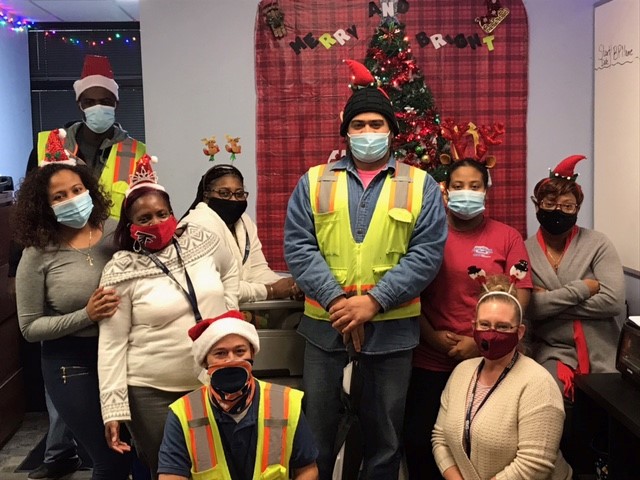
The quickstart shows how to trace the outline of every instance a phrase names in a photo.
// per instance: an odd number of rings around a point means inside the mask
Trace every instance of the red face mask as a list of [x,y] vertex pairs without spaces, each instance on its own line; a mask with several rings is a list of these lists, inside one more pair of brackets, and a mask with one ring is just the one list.
[[[158,224],[141,226],[133,224],[129,227],[131,236],[135,241],[133,250],[139,251],[140,247],[152,252],[159,251],[168,245],[171,241],[175,233],[177,226],[177,219],[172,215],[164,221]],[[137,250],[135,245],[139,246]]]
[[482,356],[490,360],[495,360],[505,356],[513,350],[518,345],[519,339],[517,330],[513,332],[500,332],[493,330],[480,331],[474,329],[473,336],[476,343]]

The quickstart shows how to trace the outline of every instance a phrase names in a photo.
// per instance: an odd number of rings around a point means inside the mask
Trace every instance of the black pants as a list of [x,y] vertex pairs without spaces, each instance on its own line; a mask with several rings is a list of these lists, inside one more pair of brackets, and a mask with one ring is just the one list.
[[97,369],[97,337],[84,338],[67,336],[57,340],[43,342],[42,355],[42,369],[44,381],[54,406],[77,440],[84,448],[91,458],[93,465],[92,480],[123,480],[128,478],[131,462],[130,454],[119,454],[108,447],[105,437],[100,405]]
[[414,367],[407,396],[404,429],[404,444],[408,470],[410,480],[426,480],[442,478],[433,456],[431,440],[433,428],[435,424],[440,406],[440,398],[451,372],[437,372]]

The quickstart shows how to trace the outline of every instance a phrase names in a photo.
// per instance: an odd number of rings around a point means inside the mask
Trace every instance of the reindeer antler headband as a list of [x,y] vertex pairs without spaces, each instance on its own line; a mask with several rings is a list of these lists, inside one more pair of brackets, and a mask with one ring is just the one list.
[[486,293],[482,297],[476,306],[476,312],[479,305],[488,298],[492,296],[506,296],[515,302],[518,308],[520,323],[522,322],[523,316],[523,310],[521,305],[516,296],[512,292],[514,289],[516,284],[524,278],[528,271],[528,262],[525,260],[521,260],[511,267],[509,274],[510,284],[508,292],[498,291],[490,291],[486,286],[487,281],[486,272],[482,269],[476,266],[472,266],[468,267],[468,273],[471,278],[479,283]]

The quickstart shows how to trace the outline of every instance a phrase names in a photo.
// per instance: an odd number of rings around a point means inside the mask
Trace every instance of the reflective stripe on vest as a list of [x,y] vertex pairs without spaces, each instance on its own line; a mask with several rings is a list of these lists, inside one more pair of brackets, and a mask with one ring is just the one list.
[[[130,176],[134,173],[137,160],[145,153],[146,147],[143,143],[128,137],[111,147],[109,156],[102,170],[99,180],[100,184],[109,195],[113,204],[110,210],[110,216],[119,219],[121,207],[127,189]],[[38,165],[42,164],[50,131],[44,131],[38,133]],[[64,147],[71,152],[77,153],[78,147],[75,137],[68,134],[64,142]]]
[[[411,174],[411,166],[401,162],[396,162],[396,169],[392,180],[390,201],[389,208],[404,208],[411,211],[413,180]],[[339,170],[334,170],[327,168],[328,164],[319,166],[321,172],[318,179],[318,187],[316,199],[316,211],[319,213],[328,213],[333,211],[335,206],[335,199]]]
[[[327,165],[316,166],[309,170],[310,199],[314,216],[314,222],[319,248],[333,275],[347,296],[365,294],[375,286],[385,273],[395,266],[406,252],[417,219],[422,207],[422,195],[426,172],[402,163],[396,163],[395,173],[386,176],[363,242],[355,243],[351,229],[347,178],[349,174],[344,170],[333,170]],[[373,321],[414,317],[419,314],[420,306],[419,298],[415,298],[373,317]],[[307,296],[305,303],[305,315],[320,320],[328,320],[329,315],[317,301]]]
[[[288,466],[292,450],[294,437],[301,411],[302,392],[293,389],[256,380],[260,386],[260,399],[258,407],[257,438],[257,447],[253,478],[257,479],[266,478],[275,480],[288,479]],[[218,475],[215,479],[230,480],[229,470],[219,432],[208,398],[208,387],[204,386],[173,403],[170,407],[181,422],[186,443],[192,462],[192,478],[205,479],[215,468]]]

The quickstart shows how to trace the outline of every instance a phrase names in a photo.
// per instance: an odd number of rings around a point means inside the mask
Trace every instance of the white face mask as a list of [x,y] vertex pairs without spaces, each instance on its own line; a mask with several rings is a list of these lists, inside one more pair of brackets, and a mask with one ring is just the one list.
[[385,156],[389,148],[389,142],[390,132],[385,133],[377,133],[347,134],[349,141],[351,152],[356,159],[364,163],[375,163]]
[[83,110],[85,117],[85,123],[90,130],[98,134],[106,132],[115,122],[115,107],[98,104]]

